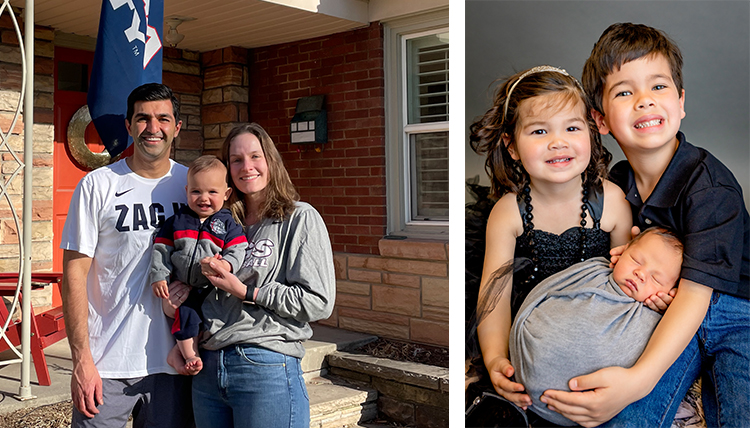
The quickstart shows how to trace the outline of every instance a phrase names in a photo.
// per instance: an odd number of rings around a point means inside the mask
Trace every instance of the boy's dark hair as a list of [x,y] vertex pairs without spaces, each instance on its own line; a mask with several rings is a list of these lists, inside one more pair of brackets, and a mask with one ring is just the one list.
[[204,155],[195,159],[190,165],[188,171],[188,175],[192,176],[197,173],[202,171],[216,169],[220,171],[226,177],[227,173],[227,169],[223,162],[217,157],[213,155]]
[[166,85],[159,83],[147,83],[136,88],[129,94],[127,101],[127,113],[126,120],[131,121],[134,113],[134,106],[136,102],[147,101],[156,101],[167,100],[171,101],[173,108],[173,115],[177,124],[180,120],[179,111],[180,107],[180,103],[174,95],[171,89]]
[[584,66],[582,74],[582,84],[588,95],[591,103],[596,110],[603,114],[602,100],[604,87],[607,76],[624,64],[644,57],[660,54],[668,61],[678,94],[682,94],[683,87],[682,70],[683,60],[679,47],[662,31],[642,24],[624,23],[616,23],[606,29],[594,46]]
[[684,252],[684,247],[682,242],[675,232],[669,229],[663,227],[657,226],[653,226],[643,231],[629,242],[628,246],[632,245],[639,241],[640,239],[649,234],[654,234],[659,236],[672,246],[673,248],[681,254]]
[[[486,156],[485,169],[491,181],[491,194],[498,198],[509,192],[520,194],[528,179],[526,174],[519,170],[502,138],[506,134],[510,140],[508,147],[516,143],[516,127],[519,122],[519,107],[523,101],[540,96],[551,95],[557,96],[551,101],[558,107],[565,107],[582,101],[588,130],[591,140],[591,159],[584,173],[585,179],[584,185],[587,189],[607,176],[607,169],[612,156],[602,144],[598,129],[590,113],[591,109],[584,91],[574,77],[554,71],[543,71],[528,75],[517,81],[525,72],[520,72],[509,78],[496,90],[491,108],[470,126],[470,145],[475,152]],[[510,100],[508,97],[510,88],[517,83],[511,92]],[[504,108],[507,102],[507,114]]]

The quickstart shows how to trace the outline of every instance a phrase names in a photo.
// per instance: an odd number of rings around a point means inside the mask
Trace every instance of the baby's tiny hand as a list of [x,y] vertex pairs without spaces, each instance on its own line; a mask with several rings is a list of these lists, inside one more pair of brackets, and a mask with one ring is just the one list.
[[205,257],[200,261],[201,269],[201,273],[205,276],[207,277],[212,276],[216,276],[217,274],[210,265],[211,260],[216,260],[216,258],[214,257]]
[[644,302],[645,305],[651,309],[661,314],[665,313],[668,307],[672,302],[675,295],[677,291],[677,287],[670,289],[669,293],[659,292],[647,298]]
[[231,264],[222,258],[221,254],[218,254],[212,257],[207,257],[203,258],[200,262],[201,266],[201,273],[207,277],[214,276],[214,277],[220,274],[210,266],[211,261],[215,261],[219,263],[223,268],[229,272],[232,272],[232,268]]
[[152,282],[152,289],[156,297],[163,298],[169,298],[168,283],[164,280],[160,281]]

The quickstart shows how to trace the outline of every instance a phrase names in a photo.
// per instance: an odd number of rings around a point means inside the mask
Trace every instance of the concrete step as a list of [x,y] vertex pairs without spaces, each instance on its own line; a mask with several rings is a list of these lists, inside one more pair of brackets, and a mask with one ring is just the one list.
[[327,375],[328,364],[327,366],[326,356],[337,351],[345,351],[354,349],[372,341],[377,340],[377,336],[350,331],[316,324],[312,324],[313,332],[312,338],[304,342],[305,354],[301,364],[305,380],[307,382],[316,377]]
[[368,387],[355,385],[336,377],[316,377],[307,382],[308,395],[310,399],[310,406],[311,428],[332,428],[355,427],[373,420],[377,417],[377,391]]

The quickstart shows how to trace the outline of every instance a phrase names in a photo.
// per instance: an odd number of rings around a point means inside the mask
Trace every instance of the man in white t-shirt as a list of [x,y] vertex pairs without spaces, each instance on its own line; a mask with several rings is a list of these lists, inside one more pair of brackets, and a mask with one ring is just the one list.
[[[186,427],[193,426],[189,376],[179,376],[167,363],[167,356],[174,343],[168,322],[163,314],[160,299],[154,296],[147,284],[153,232],[162,222],[186,204],[185,188],[187,168],[169,159],[172,144],[180,129],[179,104],[169,87],[153,82],[136,88],[128,98],[126,126],[133,139],[134,153],[125,159],[93,171],[84,177],[75,189],[62,235],[61,247],[64,251],[62,296],[65,321],[73,362],[71,393],[74,406],[72,428],[124,427],[132,412],[134,426]],[[170,290],[170,301],[176,306],[187,297],[186,287],[174,284]]]

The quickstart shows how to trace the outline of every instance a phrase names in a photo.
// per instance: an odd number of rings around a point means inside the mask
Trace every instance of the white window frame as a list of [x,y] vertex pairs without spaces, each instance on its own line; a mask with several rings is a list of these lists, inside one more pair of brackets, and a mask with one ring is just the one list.
[[412,238],[431,238],[448,239],[448,221],[430,220],[416,221],[412,220],[412,199],[411,180],[414,170],[410,164],[410,149],[409,138],[411,134],[434,132],[449,132],[448,122],[440,122],[408,125],[407,114],[406,77],[406,41],[412,38],[449,31],[448,18],[448,8],[441,10],[384,22],[384,43],[386,131],[387,229],[388,235]]

